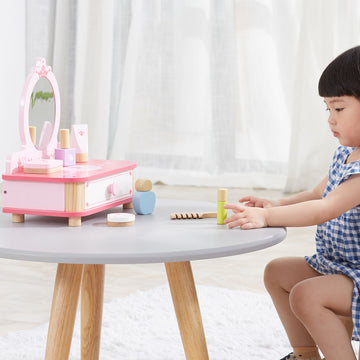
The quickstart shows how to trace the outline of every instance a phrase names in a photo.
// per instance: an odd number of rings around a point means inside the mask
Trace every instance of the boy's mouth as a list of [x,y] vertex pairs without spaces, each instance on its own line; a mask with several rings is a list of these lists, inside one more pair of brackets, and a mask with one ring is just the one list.
[[333,134],[334,137],[339,137],[339,133],[337,131],[331,130]]

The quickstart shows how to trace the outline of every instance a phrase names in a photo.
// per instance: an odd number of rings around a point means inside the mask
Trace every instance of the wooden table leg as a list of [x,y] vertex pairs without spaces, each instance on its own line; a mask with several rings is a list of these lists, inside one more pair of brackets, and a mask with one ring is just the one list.
[[185,262],[165,263],[168,280],[177,318],[179,328],[184,348],[185,354],[187,360],[205,360],[209,359],[206,342],[197,295],[190,262]]
[[81,282],[83,268],[83,264],[58,264],[54,290],[49,326],[45,358],[45,360],[63,360],[68,359],[69,355],[73,331]]
[[81,290],[81,360],[98,360],[99,358],[101,331],[103,303],[104,286],[105,265],[84,265],[83,276]]

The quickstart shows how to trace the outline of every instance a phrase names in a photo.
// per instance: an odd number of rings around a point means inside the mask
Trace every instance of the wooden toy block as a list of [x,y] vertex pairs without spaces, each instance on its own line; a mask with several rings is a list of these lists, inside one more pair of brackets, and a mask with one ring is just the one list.
[[155,207],[156,197],[155,198],[155,193],[151,191],[141,192],[142,191],[138,191],[134,193],[133,198],[133,203],[134,209],[137,214],[144,215],[148,215],[152,213]]
[[147,179],[137,179],[136,184],[135,182],[135,187],[136,191],[142,192],[151,191],[152,189],[152,184],[151,180]]
[[217,217],[217,213],[215,212],[182,212],[178,213],[171,213],[170,215],[170,219],[174,220],[175,219],[194,219],[211,218],[215,218]]
[[111,227],[124,227],[131,226],[135,224],[135,216],[134,214],[124,213],[111,213],[107,215],[107,225]]
[[224,224],[224,220],[226,219],[227,215],[227,210],[222,207],[227,203],[227,189],[220,188],[222,189],[218,189],[217,196],[217,224],[222,225]]

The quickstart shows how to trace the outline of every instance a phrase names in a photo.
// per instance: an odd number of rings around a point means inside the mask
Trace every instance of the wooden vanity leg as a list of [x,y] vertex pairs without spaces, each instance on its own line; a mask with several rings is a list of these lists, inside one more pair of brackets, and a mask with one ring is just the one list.
[[124,203],[123,205],[123,209],[133,209],[134,207],[133,206],[133,202],[132,201],[128,203]]
[[68,220],[68,226],[72,227],[76,227],[81,226],[81,217],[69,217]]
[[188,360],[209,360],[204,331],[201,316],[197,295],[190,262],[175,262],[173,263],[165,263],[166,270],[171,293],[173,301],[186,358]]
[[[85,201],[85,183],[65,183],[65,212],[80,212],[84,211]],[[81,226],[81,217],[69,217],[68,224],[69,226],[73,227],[77,226]]]
[[99,359],[101,331],[103,303],[104,285],[105,265],[84,265],[83,276],[81,290],[81,360],[95,360]]
[[25,221],[25,219],[24,214],[12,214],[12,222],[15,223],[24,223]]
[[47,340],[45,360],[63,360],[68,359],[69,355],[73,331],[81,282],[83,268],[83,264],[58,264],[54,290]]
[[[127,203],[124,203],[123,205],[123,209],[131,209],[135,208],[133,206],[133,202],[131,201]],[[132,170],[132,194],[134,193],[135,189],[134,172],[134,170]]]

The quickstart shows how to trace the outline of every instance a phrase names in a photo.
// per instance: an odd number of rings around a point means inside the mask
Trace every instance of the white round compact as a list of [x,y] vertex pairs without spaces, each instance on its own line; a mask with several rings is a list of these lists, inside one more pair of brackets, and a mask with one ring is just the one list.
[[108,226],[117,227],[123,227],[130,226],[134,225],[135,221],[135,216],[134,214],[124,213],[111,213],[107,215],[107,224]]

